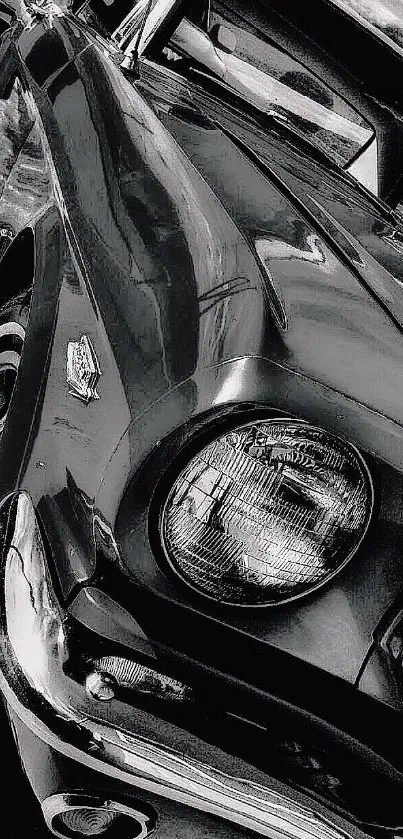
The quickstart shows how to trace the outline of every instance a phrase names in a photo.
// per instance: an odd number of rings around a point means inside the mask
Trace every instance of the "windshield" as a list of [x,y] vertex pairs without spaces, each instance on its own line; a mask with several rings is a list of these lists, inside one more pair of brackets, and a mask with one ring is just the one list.
[[398,45],[403,48],[403,4],[402,0],[334,0],[332,1],[354,15],[357,15]]
[[[372,126],[329,85],[325,73],[321,79],[311,71],[309,54],[303,64],[292,55],[292,43],[285,48],[274,41],[269,0],[254,0],[253,4],[240,0],[192,0],[182,4],[176,0],[86,0],[78,10],[79,16],[96,31],[129,53],[134,49],[142,54],[157,32],[163,29],[164,37],[159,39],[156,60],[185,75],[191,71],[206,74],[234,92],[240,100],[279,120],[304,136],[309,143],[319,148],[338,165],[347,169],[372,192],[378,193],[377,143]],[[346,5],[359,0],[339,0]],[[137,44],[140,27],[142,31],[141,42]],[[176,29],[166,23],[172,19]]]
[[[167,44],[160,59],[177,71],[185,74],[190,70],[202,71],[221,80],[243,99],[263,112],[273,115],[303,134],[305,138],[320,148],[340,166],[347,167],[373,142],[374,134],[372,127],[343,99],[327,84],[326,77],[320,79],[309,70],[309,57],[304,65],[274,42],[270,18],[270,4],[265,0],[257,0],[252,4],[239,0],[210,0],[207,17],[198,24],[184,16]],[[375,175],[369,187],[376,191]],[[371,167],[377,166],[372,152]]]

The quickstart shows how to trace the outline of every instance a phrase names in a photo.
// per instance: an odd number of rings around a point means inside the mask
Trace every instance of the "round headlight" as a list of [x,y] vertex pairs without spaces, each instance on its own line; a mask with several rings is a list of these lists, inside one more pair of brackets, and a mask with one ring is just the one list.
[[169,495],[162,513],[161,536],[165,553],[175,571],[191,586],[206,596],[227,604],[250,606],[279,604],[307,593],[324,583],[348,561],[357,549],[366,531],[372,510],[373,492],[369,472],[361,456],[355,448],[335,436],[297,420],[272,419],[249,423],[224,434],[201,450],[180,474]]

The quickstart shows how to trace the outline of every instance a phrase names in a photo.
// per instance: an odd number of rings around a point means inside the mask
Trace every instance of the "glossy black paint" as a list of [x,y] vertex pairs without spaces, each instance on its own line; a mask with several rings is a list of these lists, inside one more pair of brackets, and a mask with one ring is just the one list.
[[[95,630],[100,617],[76,606],[82,584],[97,586],[117,602],[114,642],[123,620],[127,634],[141,639],[142,653],[162,656],[175,671],[217,673],[217,696],[233,696],[239,710],[247,694],[254,719],[267,713],[266,700],[252,702],[253,691],[296,710],[296,726],[323,724],[329,739],[331,725],[368,747],[400,777],[401,697],[372,638],[375,627],[402,590],[403,402],[403,230],[387,206],[369,196],[347,176],[324,166],[286,139],[279,129],[265,130],[230,102],[223,108],[215,89],[205,90],[147,59],[142,61],[138,83],[126,78],[107,51],[70,16],[37,21],[28,31],[15,30],[13,62],[19,81],[8,98],[0,101],[0,225],[11,248],[21,230],[34,229],[35,277],[31,321],[11,410],[1,444],[0,497],[18,487],[28,490],[36,505],[48,539],[62,596],[80,623]],[[167,572],[158,548],[152,503],[155,487],[198,434],[213,435],[223,422],[263,411],[295,415],[349,439],[368,457],[378,500],[373,525],[356,558],[329,586],[284,608],[239,612],[216,608],[184,590]],[[67,343],[85,333],[91,338],[101,366],[100,401],[85,406],[68,395],[65,370]],[[234,679],[249,686],[238,696]],[[379,818],[392,811],[386,802]]]

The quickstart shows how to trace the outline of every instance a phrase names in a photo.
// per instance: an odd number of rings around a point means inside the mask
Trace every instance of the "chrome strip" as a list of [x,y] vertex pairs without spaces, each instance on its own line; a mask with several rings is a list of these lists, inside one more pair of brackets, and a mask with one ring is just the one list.
[[[98,702],[88,695],[83,685],[77,683],[64,672],[68,652],[65,624],[66,617],[57,600],[47,566],[42,539],[31,500],[26,493],[19,493],[14,530],[4,561],[2,580],[1,688],[7,702],[32,732],[59,752],[87,766],[124,782],[219,817],[273,839],[341,839],[364,834],[333,815],[330,822],[324,809],[315,804],[315,811],[308,806],[305,796],[293,792],[248,764],[208,745],[196,737],[141,710],[114,699],[108,702]],[[202,761],[194,755],[203,755]]]
[[[153,8],[148,17],[142,33],[138,47],[138,56],[143,54],[163,24],[167,16],[175,7],[179,5],[182,0],[157,0]],[[136,43],[137,37],[137,30],[124,51],[129,55]]]

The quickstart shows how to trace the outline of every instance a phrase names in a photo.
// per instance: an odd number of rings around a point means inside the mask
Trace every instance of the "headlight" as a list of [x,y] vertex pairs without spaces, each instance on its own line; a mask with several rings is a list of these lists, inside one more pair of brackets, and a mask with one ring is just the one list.
[[223,603],[248,606],[278,604],[302,595],[324,583],[348,561],[357,549],[368,526],[373,500],[372,484],[367,467],[357,450],[337,437],[297,420],[274,419],[249,423],[224,434],[201,450],[180,474],[169,495],[162,513],[161,536],[165,553],[175,571],[190,585],[201,593]]

